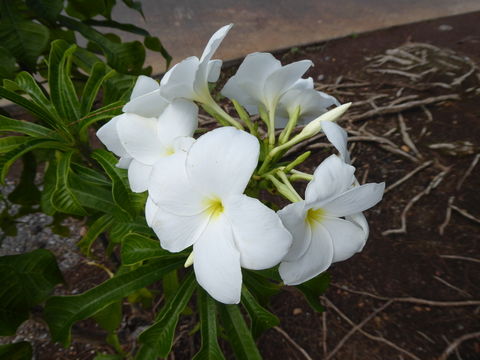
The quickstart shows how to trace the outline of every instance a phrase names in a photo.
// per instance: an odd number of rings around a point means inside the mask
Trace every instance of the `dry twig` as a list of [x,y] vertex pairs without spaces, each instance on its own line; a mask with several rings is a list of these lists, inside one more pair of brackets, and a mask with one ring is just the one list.
[[470,175],[480,159],[480,153],[478,154],[476,154],[469,167],[465,173],[462,177],[457,184],[456,189],[458,191],[459,191],[467,177]]
[[480,259],[473,258],[469,257],[453,255],[438,255],[442,258],[451,259],[462,260],[469,261],[473,262],[480,263]]
[[467,297],[472,298],[473,296],[467,292],[451,284],[445,280],[439,277],[434,275],[433,278],[440,282],[446,286],[458,292]]
[[405,123],[403,116],[400,112],[398,115],[398,119],[401,135],[402,133],[402,138],[406,146],[407,145],[416,155],[416,156],[421,158],[422,156],[408,133],[406,124]]
[[389,186],[385,189],[384,193],[386,193],[397,187],[403,183],[422,170],[429,166],[434,162],[432,161],[427,161],[421,165],[416,168],[393,184]]
[[451,205],[452,205],[455,198],[455,196],[451,196],[448,201],[448,202],[445,219],[443,223],[439,226],[439,233],[442,237],[443,236],[445,229],[448,225],[451,219],[451,214],[452,210]]
[[480,224],[480,219],[477,218],[469,213],[465,210],[458,207],[452,204],[451,207],[454,210],[463,216],[479,224]]
[[[382,337],[373,335],[367,332],[360,328],[357,331],[372,340],[376,341],[381,342],[391,347],[415,360],[420,360],[418,357],[407,350],[404,349],[392,342]],[[357,325],[332,303],[329,299],[324,296],[322,296],[323,301],[325,302],[327,306],[331,307],[335,312],[352,326],[356,327]]]
[[456,350],[459,345],[465,341],[479,337],[480,337],[480,332],[474,332],[476,333],[472,333],[466,334],[454,340],[444,351],[438,359],[439,360],[447,360],[449,355]]
[[292,345],[308,360],[313,360],[311,356],[297,343],[287,334],[284,330],[277,326],[276,326],[272,329],[274,329],[278,332],[283,336],[284,336],[287,341]]

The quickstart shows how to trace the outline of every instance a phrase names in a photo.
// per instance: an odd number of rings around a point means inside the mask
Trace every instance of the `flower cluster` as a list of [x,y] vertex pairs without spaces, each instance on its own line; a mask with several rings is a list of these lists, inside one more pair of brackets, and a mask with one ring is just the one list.
[[[192,264],[199,284],[215,299],[224,303],[239,303],[242,283],[242,268],[257,270],[270,268],[280,264],[279,272],[285,284],[293,285],[302,283],[325,271],[332,263],[346,259],[362,249],[368,237],[368,225],[362,212],[381,200],[384,184],[357,184],[348,154],[346,132],[333,122],[348,109],[349,104],[340,105],[336,99],[314,89],[312,79],[301,78],[312,64],[306,60],[283,66],[269,53],[256,53],[248,55],[234,76],[227,81],[221,93],[232,101],[241,119],[235,119],[223,110],[212,98],[208,83],[218,81],[222,62],[211,58],[230,28],[228,24],[212,36],[200,58],[190,57],[179,63],[166,73],[160,82],[142,75],[138,78],[129,102],[123,108],[123,114],[112,119],[98,130],[97,135],[107,148],[119,157],[118,167],[127,169],[130,186],[133,192],[148,192],[145,213],[147,224],[155,231],[163,248],[174,253],[193,247],[185,266]],[[304,154],[287,165],[278,163],[287,150],[296,144],[315,135],[322,130],[340,154],[330,156],[319,165],[312,176],[293,169],[310,155]],[[258,194],[260,188],[278,193],[293,202],[276,213],[256,198],[245,194]],[[197,138],[193,137],[198,125],[198,104],[215,117],[222,126]],[[292,180],[309,180],[303,200],[291,184]],[[254,124],[249,115],[258,115],[266,128],[266,136],[260,134],[258,122]],[[307,125],[295,135],[297,125]],[[283,129],[277,140],[276,129]]]

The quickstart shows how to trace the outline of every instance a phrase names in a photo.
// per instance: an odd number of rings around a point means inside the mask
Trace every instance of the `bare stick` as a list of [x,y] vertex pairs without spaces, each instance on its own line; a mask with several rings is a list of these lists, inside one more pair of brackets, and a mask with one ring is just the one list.
[[277,326],[276,326],[272,329],[274,329],[282,335],[283,335],[288,342],[292,345],[308,360],[313,360],[311,356],[297,343],[287,334],[284,330]]
[[480,306],[480,300],[449,301],[442,301],[430,300],[412,297],[387,297],[363,291],[351,289],[345,286],[340,285],[333,283],[330,284],[333,286],[339,288],[345,291],[357,294],[366,296],[380,300],[388,301],[392,300],[395,302],[411,303],[435,307],[452,307],[475,306]]
[[345,343],[354,333],[358,331],[368,322],[380,312],[384,310],[386,308],[394,302],[392,301],[388,301],[374,311],[361,322],[353,327],[339,342],[335,348],[332,351],[325,359],[326,360],[330,360],[341,348]]
[[350,121],[355,122],[369,118],[375,116],[396,113],[409,109],[434,103],[451,100],[460,100],[460,96],[456,94],[451,94],[447,95],[438,96],[434,97],[430,97],[425,99],[413,101],[392,106],[388,105],[377,108],[363,113],[350,116]]
[[326,318],[327,314],[325,310],[322,314],[322,345],[324,357],[327,356],[328,349],[327,346],[327,322]]
[[384,193],[386,193],[397,187],[425,168],[430,166],[433,162],[434,161],[427,161],[421,165],[416,168],[393,184],[389,186],[385,189]]
[[[410,352],[402,348],[390,341],[382,337],[373,335],[367,332],[360,328],[358,331],[365,336],[373,340],[381,342],[401,352],[406,355],[415,360],[420,360],[419,358]],[[325,301],[326,305],[330,307],[346,321],[352,326],[358,326],[340,310],[329,300],[324,296],[321,297]]]
[[475,222],[480,224],[480,219],[477,218],[466,211],[466,210],[459,208],[456,206],[452,204],[451,207],[452,209],[456,211],[463,216]]
[[396,99],[392,101],[389,105],[395,105],[403,102],[407,100],[411,100],[416,99],[420,96],[417,95],[406,95],[408,96],[401,97]]
[[480,337],[480,332],[476,332],[474,333],[466,334],[454,340],[444,351],[438,359],[439,360],[447,360],[449,355],[456,350],[459,345],[465,341],[479,337]]
[[382,231],[382,235],[398,234],[407,233],[406,215],[412,206],[421,199],[424,195],[428,195],[432,189],[436,188],[443,180],[445,176],[449,171],[448,169],[441,172],[436,176],[434,178],[425,189],[413,197],[405,207],[401,215],[401,227],[396,229],[390,229],[383,232]]
[[439,233],[442,237],[443,236],[445,229],[448,225],[451,219],[451,214],[452,210],[451,205],[452,205],[455,198],[455,196],[451,196],[448,201],[448,202],[445,219],[443,223],[439,226]]
[[473,296],[467,292],[451,284],[445,280],[439,277],[434,275],[433,278],[450,288],[458,292],[467,297],[472,298]]
[[388,74],[397,75],[401,76],[408,77],[410,80],[415,81],[421,78],[420,74],[411,73],[399,70],[391,69],[368,69],[367,72],[374,73],[372,72],[377,72],[383,74]]
[[451,259],[462,260],[469,261],[473,262],[480,263],[480,259],[476,259],[476,258],[462,256],[452,255],[438,255],[442,258]]
[[417,156],[418,157],[422,157],[416,146],[412,140],[409,134],[408,135],[407,127],[404,120],[403,116],[400,112],[398,115],[398,120],[401,134],[404,142]]
[[456,190],[459,191],[467,177],[470,175],[480,159],[480,152],[478,155],[477,153],[469,167],[458,183],[457,182]]

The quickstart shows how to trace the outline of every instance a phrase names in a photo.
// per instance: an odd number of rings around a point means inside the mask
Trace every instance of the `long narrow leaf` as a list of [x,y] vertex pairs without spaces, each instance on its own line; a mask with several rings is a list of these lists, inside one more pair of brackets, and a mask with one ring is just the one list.
[[56,210],[64,213],[82,216],[88,214],[81,205],[75,194],[70,187],[69,178],[71,171],[70,167],[71,159],[73,155],[73,150],[60,155],[56,168],[56,184],[52,196],[52,203]]
[[261,356],[250,331],[247,326],[238,305],[227,305],[219,304],[219,311],[222,322],[230,344],[237,358],[244,360],[262,360]]
[[164,256],[170,254],[169,252],[161,248],[159,240],[153,240],[147,237],[143,236],[139,234],[131,234],[124,237],[122,244],[122,249],[121,253],[122,263],[125,265],[131,265],[147,260]]
[[200,351],[194,356],[193,360],[224,360],[225,358],[218,344],[217,337],[217,321],[216,306],[215,302],[204,290],[199,288],[198,290],[197,305],[200,316],[201,346]]
[[38,84],[35,80],[32,75],[27,72],[23,71],[16,76],[15,81],[18,87],[28,94],[35,103],[40,106],[44,108],[49,110],[49,112],[55,116],[55,112],[51,103],[47,97],[44,91]]
[[80,104],[74,86],[70,77],[70,63],[72,54],[76,49],[76,45],[70,45],[62,40],[57,40],[52,43],[49,58],[48,78],[50,87],[51,99],[62,121],[67,124],[80,119]]
[[104,80],[113,75],[115,71],[110,71],[106,73],[107,69],[105,63],[99,62],[93,66],[91,71],[87,82],[84,87],[81,99],[80,112],[81,116],[86,116],[90,112],[99,90]]
[[258,338],[264,331],[280,324],[278,317],[273,314],[260,305],[254,297],[244,285],[242,292],[242,303],[247,310],[251,319],[251,326],[252,334],[254,338]]
[[0,154],[8,152],[13,150],[18,146],[29,140],[29,137],[23,136],[6,136],[8,137],[4,137],[0,138]]
[[156,322],[146,330],[140,334],[139,338],[140,342],[151,348],[155,349],[156,355],[160,357],[166,357],[170,351],[172,346],[175,330],[180,314],[186,307],[196,287],[196,283],[194,275],[192,271],[183,282],[175,295],[164,307],[157,316]]
[[0,132],[16,132],[20,133],[34,137],[55,138],[62,139],[55,132],[43,126],[27,121],[19,120],[10,118],[0,115]]
[[77,244],[80,249],[86,256],[90,256],[91,247],[94,242],[100,235],[102,233],[108,229],[111,224],[113,220],[112,216],[108,214],[104,214],[95,220],[90,226],[87,232],[83,238]]
[[52,339],[61,343],[66,346],[70,343],[71,339],[70,329],[75,322],[90,317],[107,306],[127,296],[131,293],[137,290],[149,285],[158,280],[165,274],[181,265],[183,263],[177,259],[164,260],[160,263],[156,262],[138,268],[130,272],[121,274],[82,294],[71,296],[58,296],[50,298],[46,304],[44,314],[52,335]]

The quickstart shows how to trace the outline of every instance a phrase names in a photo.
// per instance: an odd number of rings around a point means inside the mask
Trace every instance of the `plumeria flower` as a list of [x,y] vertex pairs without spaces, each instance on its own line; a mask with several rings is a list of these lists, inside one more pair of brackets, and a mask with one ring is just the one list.
[[97,131],[97,136],[105,145],[111,151],[121,158],[117,166],[128,169],[128,177],[131,189],[135,192],[141,192],[146,191],[151,171],[156,162],[175,153],[176,151],[187,148],[193,140],[192,136],[198,125],[198,108],[194,103],[183,99],[177,99],[167,105],[158,117],[145,117],[131,113],[125,113],[115,117]]
[[297,125],[305,125],[327,111],[330,106],[340,106],[340,103],[333,97],[325,93],[313,89],[313,81],[310,77],[306,87],[302,87],[294,86],[286,92],[280,99],[277,109],[275,123],[276,128],[284,128],[287,124],[289,119],[295,116],[298,116]]
[[247,109],[250,114],[258,114],[258,107],[262,106],[268,111],[274,110],[281,96],[292,87],[299,82],[301,84],[307,80],[300,77],[314,64],[309,60],[305,60],[296,62],[283,66],[272,54],[256,52],[248,55],[239,67],[236,74],[228,80],[221,92],[225,96],[231,99],[234,99]]
[[209,92],[208,83],[217,81],[219,77],[222,64],[222,60],[210,60],[233,25],[229,24],[221,28],[213,34],[206,46],[200,59],[195,56],[190,57],[177,64],[165,74],[160,83],[160,93],[165,99],[184,98],[208,104],[213,101]]
[[247,133],[231,127],[222,127],[214,130],[198,138],[187,152],[179,151],[155,166],[150,179],[149,194],[146,211],[148,222],[158,236],[162,247],[172,252],[179,252],[193,245],[193,265],[198,283],[214,298],[221,302],[231,304],[240,302],[242,278],[241,267],[256,270],[269,268],[279,263],[286,254],[291,244],[291,234],[286,230],[277,214],[258,200],[247,196],[243,193],[257,165],[259,154],[259,144],[258,139]]
[[293,243],[290,250],[280,265],[279,272],[286,285],[296,285],[311,279],[326,270],[332,263],[348,259],[364,246],[365,233],[362,227],[350,217],[370,208],[379,202],[383,195],[384,183],[373,183],[352,187],[355,180],[354,174],[355,168],[347,164],[336,155],[332,155],[321,163],[314,173],[314,178],[307,186],[305,194],[305,200],[290,204],[278,212],[284,224],[293,235]]

